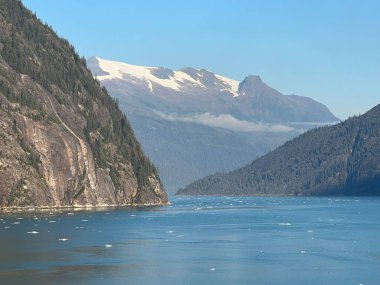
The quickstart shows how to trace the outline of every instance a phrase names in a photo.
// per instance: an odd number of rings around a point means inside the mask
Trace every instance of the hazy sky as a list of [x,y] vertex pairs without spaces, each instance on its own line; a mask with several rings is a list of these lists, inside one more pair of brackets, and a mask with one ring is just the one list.
[[333,113],[342,119],[354,114],[363,113],[380,102],[380,1],[320,0],[297,1],[269,0],[256,1],[252,0],[129,0],[79,0],[23,0],[24,4],[75,46],[80,55],[87,57],[94,55],[107,59],[122,61],[137,65],[162,66],[177,69],[189,66],[197,68],[205,68],[216,73],[240,80],[249,74],[258,74],[267,84],[284,93],[309,96],[327,105]]

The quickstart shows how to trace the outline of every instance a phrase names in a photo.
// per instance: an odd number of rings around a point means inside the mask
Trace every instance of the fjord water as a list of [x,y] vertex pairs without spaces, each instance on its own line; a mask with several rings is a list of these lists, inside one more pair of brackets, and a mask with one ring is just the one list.
[[187,284],[336,284],[380,284],[380,198],[356,198],[334,197],[312,198],[202,197],[173,197],[171,206],[134,209],[125,209],[91,211],[2,214],[0,218],[0,284]]

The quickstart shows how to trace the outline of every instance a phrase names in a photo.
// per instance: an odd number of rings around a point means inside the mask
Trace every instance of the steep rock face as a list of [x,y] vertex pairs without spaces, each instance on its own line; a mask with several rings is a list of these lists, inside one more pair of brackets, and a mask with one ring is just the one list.
[[167,203],[167,195],[162,186],[155,168],[144,155],[125,116],[121,113],[116,102],[101,88],[88,71],[84,60],[80,59],[71,46],[65,40],[58,38],[50,28],[40,23],[19,1],[9,0],[0,0],[0,146],[0,204],[1,208],[18,207],[106,206],[113,205],[161,204]]
[[292,140],[275,150],[244,167],[226,174],[215,174],[195,182],[180,190],[177,194],[188,195],[380,195],[380,104],[364,115],[352,118],[333,126],[314,129]]

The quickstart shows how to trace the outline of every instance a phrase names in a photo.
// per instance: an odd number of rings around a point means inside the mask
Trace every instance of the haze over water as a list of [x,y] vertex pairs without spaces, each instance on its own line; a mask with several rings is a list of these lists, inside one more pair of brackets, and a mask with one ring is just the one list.
[[0,284],[79,284],[83,285],[106,284],[267,284],[333,284],[337,285],[360,284],[379,284],[380,276],[380,222],[380,198],[357,198],[335,197],[311,198],[203,197],[199,198],[173,197],[171,206],[150,208],[52,213],[0,214]]

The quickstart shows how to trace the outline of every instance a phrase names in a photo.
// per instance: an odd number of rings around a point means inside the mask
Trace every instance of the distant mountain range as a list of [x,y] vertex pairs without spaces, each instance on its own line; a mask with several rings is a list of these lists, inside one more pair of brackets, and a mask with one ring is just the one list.
[[380,105],[378,105],[362,116],[354,117],[333,126],[319,128],[309,131],[290,141],[272,152],[237,170],[224,174],[214,174],[191,184],[177,193],[181,195],[380,195]]
[[176,71],[166,68],[137,66],[93,57],[88,59],[87,64],[92,73],[110,93],[114,97],[118,99],[120,106],[126,113],[143,148],[159,169],[164,185],[169,192],[173,192],[195,180],[218,171],[228,171],[240,167],[313,126],[339,121],[325,106],[307,97],[292,95],[284,95],[264,83],[259,76],[248,76],[241,82],[202,69],[186,68]]

